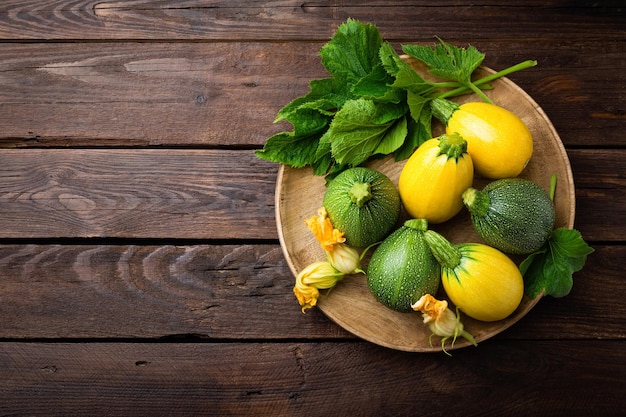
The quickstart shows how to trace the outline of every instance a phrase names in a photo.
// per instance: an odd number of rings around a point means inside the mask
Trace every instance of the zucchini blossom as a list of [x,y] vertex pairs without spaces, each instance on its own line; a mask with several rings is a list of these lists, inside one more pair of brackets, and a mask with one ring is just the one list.
[[293,289],[295,295],[304,313],[306,309],[313,307],[317,304],[320,289],[328,289],[332,288],[344,277],[343,273],[337,270],[327,261],[317,261],[304,268],[296,277],[296,283]]
[[345,274],[350,274],[364,272],[360,267],[361,257],[355,249],[345,243],[344,233],[334,228],[328,216],[325,207],[318,208],[318,215],[305,220],[305,224],[314,235],[325,253],[328,261],[337,270]]
[[449,355],[444,346],[447,340],[452,336],[452,343],[452,348],[458,336],[465,337],[472,345],[477,346],[477,343],[471,334],[464,330],[464,327],[460,320],[460,316],[457,308],[457,315],[448,308],[448,302],[445,300],[438,300],[430,294],[426,294],[419,299],[416,303],[412,305],[413,310],[422,312],[424,324],[428,324],[432,333],[429,339],[432,347],[432,336],[435,335],[442,337],[441,344],[443,352]]

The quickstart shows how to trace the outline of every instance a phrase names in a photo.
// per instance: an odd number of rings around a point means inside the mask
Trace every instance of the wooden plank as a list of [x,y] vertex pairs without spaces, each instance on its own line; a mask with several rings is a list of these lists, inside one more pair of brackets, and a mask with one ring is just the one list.
[[[0,245],[0,318],[0,339],[147,338],[174,338],[193,336],[201,340],[274,340],[318,338],[331,339],[354,338],[349,333],[331,322],[317,308],[302,314],[292,291],[294,280],[278,245],[195,245],[191,246],[155,245]],[[595,246],[596,252],[589,257],[584,269],[574,275],[574,287],[569,295],[561,299],[545,298],[522,320],[495,339],[626,339],[626,314],[621,286],[622,268],[617,260],[626,258],[626,249],[623,245]],[[590,310],[594,317],[603,317],[601,322],[588,320]],[[360,275],[345,279],[365,279]]]
[[[290,124],[272,124],[279,109],[295,98],[306,93],[311,80],[328,76],[317,54],[323,43],[283,43],[227,42],[223,43],[144,43],[139,50],[135,43],[104,43],[95,48],[89,43],[0,44],[0,147],[85,146],[261,146],[269,136],[282,130],[292,130]],[[534,98],[552,121],[566,145],[587,146],[625,145],[626,139],[619,133],[623,129],[626,98],[616,86],[626,83],[624,45],[616,42],[607,47],[605,41],[564,41],[559,43],[559,54],[555,56],[552,43],[539,43],[532,41],[478,41],[475,46],[486,53],[485,65],[500,70],[525,59],[536,59],[540,64],[536,67],[510,76]]]
[[[248,39],[265,40],[288,39],[326,39],[335,31],[336,26],[350,17],[375,23],[392,38],[431,37],[435,34],[444,37],[452,37],[468,33],[481,38],[500,38],[504,32],[508,38],[533,38],[538,41],[550,39],[593,38],[598,39],[623,38],[624,11],[619,2],[587,3],[574,6],[570,3],[552,2],[518,5],[505,2],[485,2],[476,7],[459,1],[438,3],[436,8],[426,4],[408,5],[404,2],[359,2],[358,6],[339,1],[302,2],[298,1],[249,2],[245,1],[158,1],[143,0],[130,2],[114,1],[25,1],[11,0],[2,2],[0,9],[0,37],[6,39],[92,39],[178,39],[219,40]],[[544,24],[551,21],[560,21],[558,27]],[[463,16],[458,15],[459,6],[463,6]],[[377,13],[371,13],[374,6]]]
[[[305,68],[320,62],[314,55],[317,48],[293,50],[281,43],[269,45],[237,43],[179,45],[175,44],[146,45],[138,49],[136,44],[104,44],[95,48],[89,44],[0,45],[3,88],[0,93],[0,109],[1,143],[5,146],[78,146],[211,145],[262,144],[266,138],[280,129],[271,123],[280,108],[293,98],[287,96],[295,82],[308,85],[309,80],[302,80],[294,74],[306,72]],[[289,70],[273,67],[274,55],[282,62],[293,63]]]
[[278,339],[315,336],[335,338],[349,337],[348,333],[329,321],[318,311],[303,315],[293,294],[294,280],[278,245],[205,245],[183,246],[126,245],[120,246],[90,245],[0,245],[0,338],[164,338],[174,338],[192,335],[207,339]]
[[259,159],[250,151],[178,150],[78,150],[50,149],[14,150],[0,150],[0,238],[46,238],[57,237],[220,239],[238,238],[242,239],[277,238],[273,209],[277,165]]
[[[579,229],[585,238],[592,241],[611,240],[623,242],[626,235],[626,209],[620,205],[626,201],[626,164],[622,158],[626,158],[626,149],[576,149],[567,151],[571,162],[576,190],[576,220],[575,227]],[[618,159],[616,164],[611,164],[610,159]]]
[[3,343],[0,347],[0,360],[2,376],[0,414],[5,415],[38,415],[71,417],[80,415],[135,416],[158,415],[183,416],[223,416],[232,415],[277,416],[310,415],[394,416],[398,417],[419,415],[520,416],[539,414],[543,416],[584,415],[619,416],[626,407],[626,398],[620,392],[626,373],[624,341],[587,341],[529,342],[502,342],[456,351],[451,358],[441,354],[405,354],[361,343],[321,343],[135,344],[113,343],[79,344]]
[[[78,237],[123,238],[232,239],[277,239],[274,211],[274,199],[277,165],[256,158],[252,151],[209,150],[71,149],[0,149],[0,205],[4,214],[0,217],[0,238],[74,238]],[[626,151],[622,149],[574,149],[569,151],[577,194],[576,226],[588,241],[623,241],[626,234],[625,199],[626,189]]]

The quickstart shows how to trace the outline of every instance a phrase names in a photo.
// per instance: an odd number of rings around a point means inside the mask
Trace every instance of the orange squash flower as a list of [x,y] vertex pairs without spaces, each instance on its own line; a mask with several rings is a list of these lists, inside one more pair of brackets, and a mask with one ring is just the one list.
[[338,271],[327,261],[317,261],[304,268],[296,277],[296,283],[293,289],[295,295],[304,313],[306,309],[314,307],[317,303],[319,295],[319,289],[328,289],[334,287],[338,281],[344,277],[344,274]]
[[445,300],[438,300],[430,294],[426,294],[419,299],[416,303],[412,305],[413,310],[422,312],[424,324],[428,324],[432,333],[429,339],[432,347],[432,336],[435,335],[442,337],[441,344],[443,352],[449,355],[444,346],[446,341],[452,337],[452,348],[458,336],[463,337],[475,346],[478,345],[471,334],[464,330],[464,327],[460,320],[460,315],[456,314],[448,308],[448,302]]
[[350,274],[364,272],[360,267],[361,258],[356,250],[344,243],[346,240],[342,231],[334,228],[328,216],[325,207],[318,208],[318,215],[305,220],[305,224],[314,235],[327,256],[328,261],[332,264],[335,269],[345,274]]

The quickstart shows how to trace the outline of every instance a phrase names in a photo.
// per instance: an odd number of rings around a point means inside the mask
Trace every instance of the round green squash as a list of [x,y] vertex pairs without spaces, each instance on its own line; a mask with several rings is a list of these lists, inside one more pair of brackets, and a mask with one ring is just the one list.
[[372,255],[367,268],[367,280],[369,289],[376,299],[389,308],[401,312],[408,312],[412,311],[411,305],[418,301],[425,294],[436,295],[440,282],[440,266],[431,251],[424,237],[424,233],[427,229],[428,223],[425,219],[410,219],[385,239],[376,249]]
[[518,178],[509,178],[491,182],[480,191],[470,187],[463,194],[463,200],[470,213],[473,225],[478,235],[489,245],[504,252],[512,254],[528,254],[540,249],[549,238],[555,222],[555,211],[553,202],[546,191],[535,183],[529,180]]
[[324,194],[323,204],[334,227],[344,233],[348,245],[355,247],[363,248],[383,240],[396,226],[400,212],[400,198],[396,187],[388,177],[379,171],[363,167],[356,167],[345,170],[330,181]]

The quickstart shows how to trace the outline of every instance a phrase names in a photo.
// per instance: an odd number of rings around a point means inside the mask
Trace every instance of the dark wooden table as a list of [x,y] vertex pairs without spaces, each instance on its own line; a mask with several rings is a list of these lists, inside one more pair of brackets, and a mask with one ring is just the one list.
[[[626,255],[626,10],[622,1],[483,1],[476,5],[460,1],[181,1],[3,0],[0,11],[0,416],[189,416],[208,415],[299,416],[577,415],[619,416],[626,411],[626,316],[624,262]],[[319,61],[318,50],[348,17],[374,23],[391,43],[432,43],[435,35],[460,46],[470,43],[487,54],[485,65],[499,70],[526,59],[537,59],[538,66],[509,77],[535,99],[555,125],[568,151],[576,185],[576,227],[595,250],[565,299],[545,298],[515,326],[473,348],[455,350],[452,357],[439,353],[407,353],[384,348],[356,338],[314,309],[303,315],[291,291],[294,281],[280,249],[274,216],[274,192],[278,166],[254,157],[268,136],[285,128],[272,123],[279,108],[307,91],[309,81],[327,74]]]

